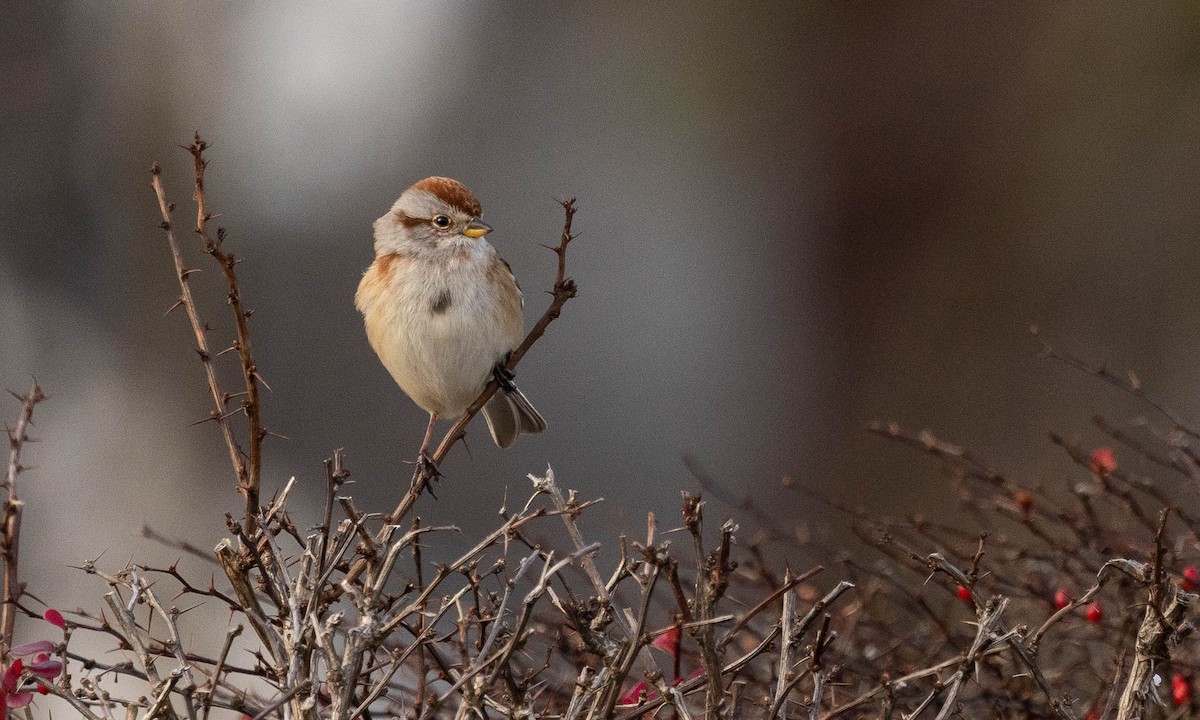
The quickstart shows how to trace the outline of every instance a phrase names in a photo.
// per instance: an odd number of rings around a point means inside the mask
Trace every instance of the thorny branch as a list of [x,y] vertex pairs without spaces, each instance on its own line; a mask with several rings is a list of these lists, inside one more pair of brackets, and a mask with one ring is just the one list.
[[9,443],[9,457],[5,479],[7,493],[4,504],[3,533],[3,555],[4,565],[3,588],[3,606],[0,612],[0,645],[6,654],[12,647],[13,632],[17,610],[16,604],[24,592],[24,586],[19,577],[19,545],[22,515],[24,504],[17,496],[17,477],[25,468],[20,461],[25,443],[32,441],[27,434],[35,407],[48,398],[35,380],[25,396],[9,391],[22,404],[15,427],[5,426]]
[[[822,492],[789,479],[779,489],[833,508],[877,554],[877,562],[862,560],[858,546],[836,543],[749,495],[736,500],[739,512],[764,526],[745,535],[730,521],[706,535],[701,497],[684,495],[682,533],[658,532],[652,519],[643,545],[621,537],[606,557],[578,521],[598,503],[561,490],[552,470],[533,480],[530,497],[486,532],[469,533],[456,551],[443,540],[460,529],[410,516],[428,481],[421,469],[391,515],[361,510],[343,493],[349,475],[340,449],[326,462],[323,505],[315,519],[293,520],[289,506],[295,478],[262,507],[260,377],[251,357],[248,320],[221,230],[212,237],[204,194],[205,144],[197,135],[192,146],[199,237],[226,275],[245,390],[222,392],[175,238],[157,167],[152,176],[180,287],[213,400],[212,419],[222,431],[247,509],[210,556],[193,543],[149,536],[220,568],[222,577],[193,581],[187,568],[131,565],[109,572],[88,560],[82,570],[108,584],[104,610],[72,612],[60,643],[39,642],[11,654],[31,653],[13,685],[3,690],[18,700],[39,684],[84,718],[209,718],[210,714],[300,720],[390,717],[590,720],[643,718],[843,718],[990,717],[1073,718],[1114,708],[1118,720],[1194,715],[1190,686],[1200,667],[1192,636],[1199,516],[1191,495],[1107,461],[1097,464],[1081,444],[1056,438],[1075,462],[1073,478],[1050,489],[1007,473],[929,432],[910,434],[894,424],[876,425],[875,432],[937,458],[958,502],[937,517],[885,518],[826,499]],[[1079,366],[1132,394],[1170,420],[1169,432],[1140,439],[1106,421],[1100,429],[1149,466],[1181,483],[1200,479],[1200,467],[1180,415],[1145,394],[1137,381]],[[567,201],[551,305],[508,362],[512,369],[576,292],[565,265],[575,205]],[[802,573],[771,568],[761,542],[828,556],[828,564]],[[12,582],[6,584],[5,643],[11,645],[12,617],[40,615],[21,601],[41,602],[18,583],[12,540]],[[9,519],[17,499],[13,488],[37,386],[23,401],[23,422],[10,432]],[[196,633],[186,613],[203,602],[236,616],[225,633]],[[433,458],[441,462],[494,389],[490,385],[471,410],[446,434]],[[71,642],[81,632],[112,644],[112,653],[90,658]],[[710,500],[737,496],[688,462]],[[50,683],[50,650],[74,669]],[[1169,674],[1175,708],[1168,707],[1152,678]],[[248,419],[245,452],[229,419],[240,412]]]
[[268,432],[262,425],[259,386],[262,379],[252,355],[248,321],[252,311],[247,310],[243,303],[235,269],[237,261],[234,255],[223,250],[224,229],[218,228],[215,240],[209,233],[208,222],[214,216],[208,211],[205,190],[205,172],[208,162],[204,157],[207,144],[197,132],[188,150],[193,157],[195,193],[194,198],[197,208],[196,232],[203,244],[204,248],[217,262],[226,278],[228,288],[227,301],[235,318],[236,336],[233,346],[237,351],[240,361],[245,390],[241,405],[247,420],[247,437],[248,451],[242,477],[239,478],[239,489],[245,497],[247,534],[253,536],[258,512],[262,461],[262,443]]
[[261,443],[267,432],[261,427],[261,410],[257,387],[260,377],[252,357],[247,322],[250,314],[243,306],[234,267],[235,259],[220,248],[225,233],[218,230],[217,241],[213,240],[208,231],[208,222],[212,216],[208,211],[205,194],[204,173],[207,162],[202,156],[208,145],[197,133],[192,144],[187,147],[193,158],[197,218],[195,231],[200,238],[206,251],[216,259],[226,277],[229,288],[227,298],[235,316],[237,335],[233,345],[239,353],[246,390],[238,410],[246,415],[249,453],[245,453],[236,439],[230,420],[229,404],[237,396],[222,390],[207,336],[208,326],[200,319],[188,277],[199,270],[187,267],[175,236],[172,214],[176,206],[168,202],[161,178],[161,169],[156,162],[151,168],[151,183],[157,199],[162,219],[161,226],[166,233],[181,294],[171,309],[181,306],[185,310],[196,341],[196,351],[203,365],[207,383],[214,405],[208,419],[217,423],[227,448],[239,491],[243,496],[246,508],[245,519],[248,534],[253,535],[258,516],[261,463]]

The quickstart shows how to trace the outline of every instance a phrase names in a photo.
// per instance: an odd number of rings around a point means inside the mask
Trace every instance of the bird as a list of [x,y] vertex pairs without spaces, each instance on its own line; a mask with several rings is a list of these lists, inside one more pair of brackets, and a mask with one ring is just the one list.
[[481,220],[482,208],[476,196],[459,181],[435,175],[416,182],[402,193],[388,212],[374,222],[374,260],[363,275],[355,296],[356,307],[363,315],[368,342],[394,380],[415,404],[430,414],[419,456],[421,463],[430,463],[429,447],[437,419],[460,417],[494,377],[500,388],[481,410],[496,446],[509,447],[520,434],[542,433],[547,423],[515,384],[504,363],[524,337],[523,296],[510,267],[486,238],[493,229]]

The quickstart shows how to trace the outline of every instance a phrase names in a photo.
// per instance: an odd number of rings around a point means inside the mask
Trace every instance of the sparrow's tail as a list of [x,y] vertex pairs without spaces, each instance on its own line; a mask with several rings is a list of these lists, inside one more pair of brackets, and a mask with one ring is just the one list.
[[513,387],[509,390],[499,389],[483,408],[482,412],[494,441],[501,449],[510,446],[517,438],[519,434],[532,434],[544,432],[547,423],[518,388]]

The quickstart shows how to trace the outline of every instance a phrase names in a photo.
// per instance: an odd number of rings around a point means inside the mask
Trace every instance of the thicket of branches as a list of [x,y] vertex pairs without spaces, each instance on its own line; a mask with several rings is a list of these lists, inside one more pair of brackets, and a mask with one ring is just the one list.
[[[1137,423],[1094,419],[1114,447],[1084,448],[1051,436],[1080,468],[1065,491],[1022,481],[934,435],[881,423],[873,431],[939,459],[970,527],[930,518],[882,518],[826,500],[812,487],[786,485],[806,502],[820,501],[862,539],[861,548],[825,550],[826,565],[797,571],[770,565],[759,541],[799,548],[805,535],[793,522],[731,491],[690,463],[702,493],[735,502],[752,533],[741,535],[735,522],[707,523],[701,494],[683,493],[680,533],[662,534],[651,515],[643,538],[600,536],[587,528],[587,511],[597,500],[564,490],[552,470],[530,477],[527,499],[502,510],[496,527],[476,534],[472,548],[451,561],[432,561],[452,518],[425,525],[412,512],[421,501],[425,518],[440,515],[425,494],[433,479],[421,464],[392,509],[361,508],[344,492],[348,471],[338,450],[327,460],[323,515],[294,519],[287,504],[292,487],[262,488],[262,378],[254,361],[249,315],[223,228],[212,232],[205,197],[206,143],[197,136],[189,148],[194,170],[195,238],[224,274],[236,332],[231,345],[214,344],[195,303],[171,205],[155,166],[151,178],[185,313],[212,399],[208,419],[225,440],[234,481],[246,507],[210,553],[180,544],[194,561],[218,568],[220,581],[200,581],[178,566],[83,567],[110,588],[92,611],[60,612],[41,603],[18,571],[21,504],[17,491],[32,413],[45,396],[36,385],[25,395],[10,440],[3,536],[4,602],[0,628],[4,667],[0,695],[5,711],[32,717],[37,693],[52,695],[86,718],[410,718],[888,718],[947,717],[1166,718],[1193,715],[1192,683],[1200,655],[1191,636],[1200,516],[1194,497],[1200,485],[1199,431],[1143,390],[1136,378],[1091,367],[1046,345],[1046,353],[1136,397],[1148,414]],[[551,303],[507,365],[514,368],[577,291],[565,269],[576,205],[566,200]],[[219,652],[207,656],[187,646],[184,611],[199,602],[224,607],[231,619]],[[496,387],[492,384],[442,440],[432,460],[442,461]],[[48,640],[12,647],[16,618],[46,627]],[[81,632],[107,638],[113,651],[90,655],[76,650]],[[223,387],[217,364],[237,363],[240,386]],[[617,563],[600,568],[595,553],[602,543],[619,551]]]

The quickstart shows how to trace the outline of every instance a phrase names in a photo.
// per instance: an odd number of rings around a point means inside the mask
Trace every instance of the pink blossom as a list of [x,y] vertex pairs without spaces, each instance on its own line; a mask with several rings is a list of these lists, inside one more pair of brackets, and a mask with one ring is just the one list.
[[[34,694],[29,691],[20,691],[20,681],[23,670],[28,669],[31,674],[43,680],[55,680],[63,671],[63,663],[50,655],[55,649],[54,643],[44,640],[24,644],[11,649],[11,654],[16,656],[0,676],[0,720],[7,717],[9,710],[28,706],[32,700]],[[34,655],[33,662],[26,668],[24,661],[20,656]],[[38,691],[45,695],[49,691],[40,681],[37,686]]]
[[16,658],[9,664],[0,681],[0,717],[7,717],[8,710],[27,706],[32,700],[32,692],[18,692],[19,679],[23,668],[23,662],[20,658]]
[[48,608],[43,614],[43,618],[48,622],[64,630],[66,629],[66,623],[60,612],[52,608]]
[[55,645],[48,641],[42,640],[28,643],[12,648],[11,653],[17,656],[22,656],[33,655],[39,653],[50,653],[54,651]]
[[61,674],[63,667],[61,662],[57,660],[47,659],[34,663],[29,666],[29,671],[41,679],[52,680],[56,678]]

